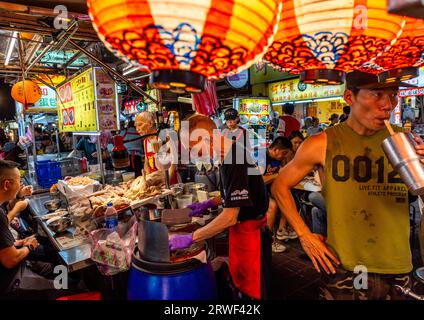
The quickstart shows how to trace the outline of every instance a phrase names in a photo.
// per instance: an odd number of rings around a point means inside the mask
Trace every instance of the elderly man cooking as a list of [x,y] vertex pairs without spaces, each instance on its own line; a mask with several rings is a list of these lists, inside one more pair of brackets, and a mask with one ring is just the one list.
[[[157,161],[157,156],[161,147],[163,143],[158,136],[158,130],[156,125],[155,118],[154,114],[149,112],[142,112],[136,116],[135,123],[135,127],[137,131],[141,136],[150,135],[145,138],[143,144],[145,156],[144,169],[147,174],[162,170],[163,167],[161,166],[160,161]],[[171,164],[168,172],[170,179],[170,184],[178,183],[177,173],[175,164]]]

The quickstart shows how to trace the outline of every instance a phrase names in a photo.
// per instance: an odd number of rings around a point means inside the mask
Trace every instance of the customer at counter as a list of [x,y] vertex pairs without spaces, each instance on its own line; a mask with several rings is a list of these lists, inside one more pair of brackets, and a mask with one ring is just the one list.
[[284,136],[287,137],[291,134],[292,131],[299,131],[301,127],[301,125],[298,119],[297,119],[293,116],[295,108],[294,104],[292,103],[285,103],[282,108],[283,110],[283,114],[280,118],[284,121],[285,126],[284,127]]
[[[197,153],[200,157],[208,157],[213,158],[214,154],[218,156],[222,163],[220,167],[221,189],[221,194],[223,198],[223,212],[207,225],[197,230],[193,234],[175,235],[170,240],[170,247],[171,251],[189,247],[192,243],[209,239],[229,228],[229,267],[233,283],[242,295],[247,298],[262,299],[266,298],[269,284],[272,236],[266,224],[266,215],[269,200],[265,185],[259,170],[243,142],[247,139],[246,134],[236,142],[231,139],[220,134],[215,125],[207,116],[195,115],[188,119],[189,123],[189,130],[182,128],[181,136],[183,144],[188,142],[188,147],[193,154]],[[201,141],[190,141],[190,135],[197,129],[201,130]],[[218,204],[216,200],[209,201],[211,206]],[[237,156],[245,158],[241,162]]]
[[268,148],[266,152],[266,159],[264,171],[264,175],[266,175],[278,173],[282,165],[283,161],[285,162],[286,157],[291,153],[292,149],[292,144],[288,138],[284,137],[277,137],[271,144]]
[[144,161],[142,157],[143,152],[143,148],[142,144],[141,139],[136,139],[140,137],[135,127],[135,122],[131,120],[128,124],[125,129],[120,132],[120,135],[123,137],[124,141],[129,141],[124,144],[129,154],[130,160],[130,165],[131,169],[135,172],[135,176],[137,177],[141,174],[143,166]]
[[[375,75],[355,71],[347,74],[344,98],[351,107],[351,113],[346,121],[306,140],[299,149],[293,161],[283,168],[272,189],[274,195],[281,210],[286,216],[298,235],[303,248],[318,272],[325,271],[324,284],[321,289],[320,298],[332,300],[337,299],[361,300],[374,299],[405,299],[395,290],[395,285],[411,287],[410,273],[413,268],[409,238],[410,234],[408,196],[407,188],[393,170],[381,147],[382,141],[390,135],[384,124],[398,102],[398,88],[405,85],[398,81],[387,83],[383,82]],[[319,166],[325,177],[323,185],[323,194],[326,202],[327,216],[327,237],[312,233],[298,213],[290,189],[299,183],[315,166]],[[424,156],[424,143],[416,136],[416,154]],[[367,277],[363,278],[359,287],[353,285],[359,269],[361,274],[366,271]],[[368,190],[397,190],[400,192],[372,192]]]
[[[7,216],[0,205],[0,298],[11,298],[15,297],[32,299],[52,297],[66,294],[70,292],[66,290],[56,290],[54,286],[53,273],[53,266],[47,263],[36,261],[26,261],[27,257],[40,245],[34,237],[30,237],[25,239],[16,241],[9,229],[9,221]],[[18,164],[8,161],[0,160],[0,203],[2,204],[15,199],[21,187],[20,182],[21,177],[18,168]],[[44,276],[51,277],[49,279]]]
[[[76,146],[77,151],[78,150],[83,151],[84,155],[87,159],[87,160],[90,165],[97,164],[97,142],[98,136],[92,136],[88,137],[86,136],[82,136],[78,142]],[[103,145],[102,147],[102,158],[108,165],[110,158],[107,150]]]
[[96,141],[94,136],[90,137],[82,136],[78,142],[76,146],[76,150],[83,151],[85,157],[86,157],[89,164],[95,164],[96,160],[94,156],[93,155],[96,151],[97,150],[96,145]]

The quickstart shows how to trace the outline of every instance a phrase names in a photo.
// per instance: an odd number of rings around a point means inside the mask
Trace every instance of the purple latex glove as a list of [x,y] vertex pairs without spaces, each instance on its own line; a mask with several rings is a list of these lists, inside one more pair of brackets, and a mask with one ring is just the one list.
[[180,249],[184,249],[190,247],[193,243],[192,234],[190,233],[191,234],[176,235],[172,236],[169,241],[169,247],[171,251],[174,251]]
[[203,213],[208,209],[214,207],[214,203],[213,199],[209,199],[209,200],[202,202],[198,203],[194,203],[190,205],[189,205],[186,207],[192,210],[189,214],[190,217],[203,217]]

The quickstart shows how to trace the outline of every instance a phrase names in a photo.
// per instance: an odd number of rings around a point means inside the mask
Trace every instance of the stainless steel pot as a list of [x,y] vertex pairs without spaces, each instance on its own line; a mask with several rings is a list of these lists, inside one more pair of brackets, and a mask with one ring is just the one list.
[[44,203],[44,206],[49,212],[53,212],[57,210],[61,207],[61,200],[57,199],[52,199],[54,200],[50,200]]

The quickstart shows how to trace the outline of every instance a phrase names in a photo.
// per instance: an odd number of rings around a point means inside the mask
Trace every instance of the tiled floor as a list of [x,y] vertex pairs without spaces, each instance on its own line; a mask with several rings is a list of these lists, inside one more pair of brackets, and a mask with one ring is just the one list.
[[[272,277],[270,295],[270,299],[275,300],[316,300],[318,297],[318,291],[320,279],[320,275],[313,267],[312,263],[303,251],[298,239],[283,243],[288,249],[282,253],[274,253],[272,261]],[[422,266],[421,257],[419,247],[418,233],[420,216],[418,208],[416,208],[417,212],[416,216],[415,241],[411,241],[413,248],[413,258],[414,268]],[[223,256],[228,256],[228,242],[226,237],[217,240],[216,245],[217,254]],[[422,285],[415,293],[424,294],[424,289]]]
[[270,298],[278,300],[283,299],[307,300],[317,299],[320,275],[315,270],[309,259],[304,253],[298,240],[292,240],[284,244],[287,246],[287,250],[282,253],[274,253],[272,263],[272,282]]

